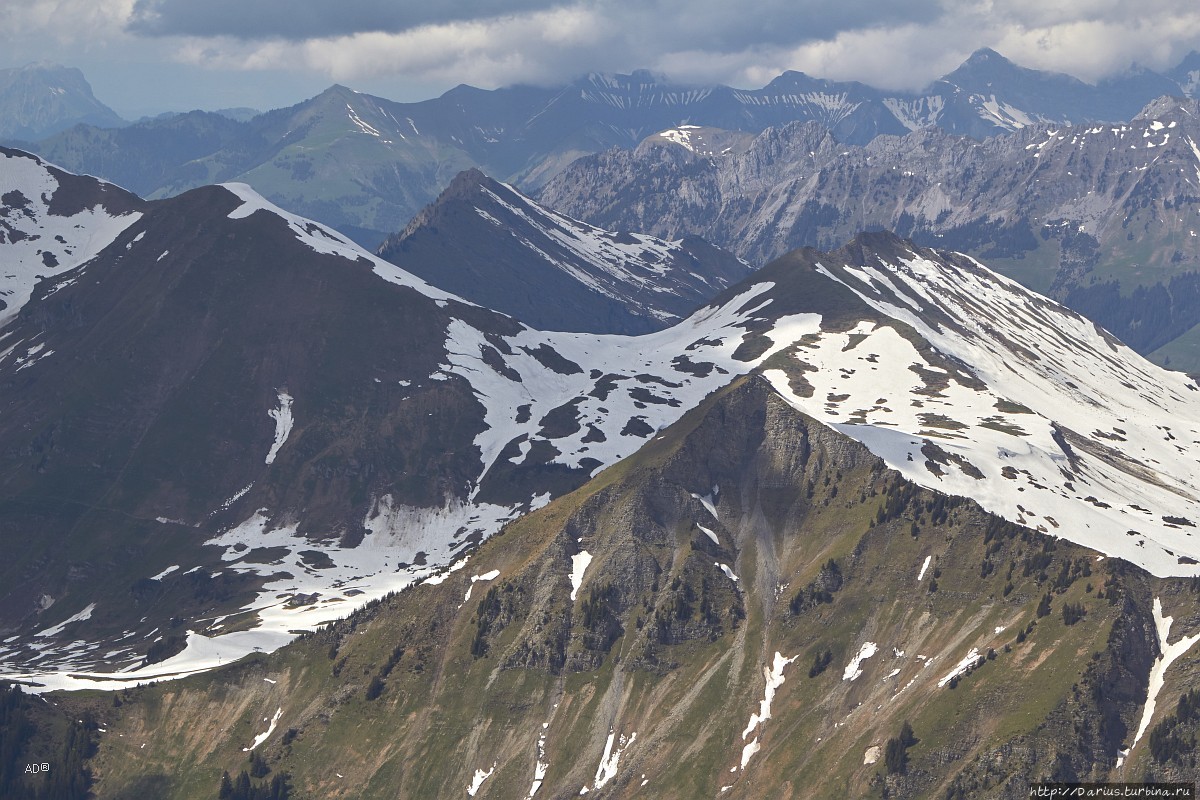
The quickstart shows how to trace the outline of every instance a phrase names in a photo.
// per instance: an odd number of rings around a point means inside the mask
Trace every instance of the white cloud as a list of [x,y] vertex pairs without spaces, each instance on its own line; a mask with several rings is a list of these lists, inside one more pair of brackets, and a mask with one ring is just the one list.
[[123,30],[133,10],[134,0],[19,0],[0,4],[0,40],[11,46],[48,40],[59,44],[84,45],[91,43],[103,45],[113,40],[125,38]]
[[[1135,61],[1154,69],[1167,69],[1200,44],[1200,11],[1193,0],[1059,0],[914,0],[904,3],[876,0],[764,0],[750,8],[725,0],[459,0],[445,7],[435,4],[417,17],[443,20],[396,30],[397,15],[384,12],[394,0],[355,0],[347,8],[346,34],[304,37],[296,31],[322,30],[333,6],[322,0],[287,0],[296,18],[276,33],[259,25],[264,15],[249,8],[239,19],[233,0],[228,0],[229,18],[212,24],[230,32],[219,36],[171,36],[197,16],[180,0],[28,0],[0,5],[0,36],[12,58],[54,58],[70,63],[82,51],[117,60],[148,62],[161,57],[217,77],[227,71],[255,71],[263,83],[269,75],[303,75],[308,82],[395,87],[388,95],[413,97],[404,87],[443,87],[465,82],[486,88],[517,82],[558,83],[590,71],[627,71],[645,67],[682,82],[761,86],[787,68],[838,80],[858,80],[888,89],[914,89],[955,68],[976,48],[988,46],[1024,66],[1068,72],[1091,81],[1128,68]],[[148,10],[162,18],[150,37],[131,19],[144,18]],[[489,16],[463,16],[472,9],[488,10]]]
[[1010,28],[997,39],[996,49],[1019,63],[1032,67],[1063,71],[1092,82],[1136,62],[1151,68],[1164,69],[1173,66],[1200,41],[1200,10],[1190,9],[1184,12],[1167,14],[1151,19],[1080,20],[1036,28]]
[[280,69],[299,65],[343,83],[392,76],[426,82],[468,83],[488,87],[517,82],[554,82],[585,72],[647,67],[683,81],[760,86],[785,69],[798,69],[820,77],[864,82],[890,89],[917,88],[955,68],[975,49],[988,45],[1025,66],[1069,72],[1089,81],[1125,69],[1134,61],[1156,68],[1167,68],[1200,43],[1200,14],[1191,1],[1150,0],[1134,5],[1113,0],[1047,4],[1041,0],[946,0],[937,13],[922,21],[879,23],[864,3],[851,3],[836,17],[846,26],[821,38],[806,39],[807,32],[823,28],[794,10],[784,25],[779,3],[767,3],[752,14],[725,0],[663,0],[635,6],[631,0],[582,0],[574,4],[489,18],[426,25],[399,32],[371,32],[295,41],[221,38],[194,40],[179,53],[188,63],[239,69]]
[[557,79],[575,74],[580,59],[592,58],[605,62],[603,69],[619,69],[624,65],[617,59],[596,52],[621,35],[621,31],[593,10],[579,6],[490,19],[425,26],[398,33],[372,32],[295,42],[279,40],[258,43],[225,38],[213,40],[193,39],[180,49],[180,58],[192,64],[214,68],[276,69],[299,65],[324,74],[339,82],[393,75],[414,79],[464,82],[489,87],[523,81]]

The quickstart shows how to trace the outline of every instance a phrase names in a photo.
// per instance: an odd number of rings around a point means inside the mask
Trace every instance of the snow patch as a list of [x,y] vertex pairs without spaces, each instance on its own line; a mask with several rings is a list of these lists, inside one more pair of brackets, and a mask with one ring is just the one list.
[[[243,748],[244,753],[252,751],[268,739],[275,729],[282,713],[282,709],[280,706],[271,719],[268,729],[263,733],[257,735],[250,746]],[[263,721],[267,721],[265,717]]]
[[[1152,610],[1159,645],[1161,653],[1152,666],[1148,683],[1147,698],[1137,731],[1129,750],[1133,749],[1146,731],[1153,717],[1157,696],[1163,687],[1165,679],[1165,673],[1172,663],[1185,653],[1200,640],[1200,633],[1187,637],[1183,637],[1173,644],[1168,643],[1170,629],[1173,623],[1173,617],[1163,617],[1161,599],[1155,596]],[[1120,767],[1123,758],[1117,762]]]
[[572,568],[570,577],[572,588],[570,598],[573,602],[577,598],[577,593],[582,584],[583,576],[593,557],[588,551],[582,551],[572,556]]
[[699,501],[711,515],[714,520],[719,520],[715,506],[714,499],[718,494],[719,490],[718,487],[714,486],[711,494],[702,496],[692,492],[691,496]]
[[494,762],[491,768],[485,772],[481,769],[477,769],[470,784],[467,789],[467,796],[474,797],[485,780],[493,774],[498,763]]
[[90,619],[97,604],[93,602],[76,614],[54,626],[35,633],[35,636],[42,637],[49,637],[57,634],[70,624]]
[[926,556],[922,565],[919,571],[917,578],[918,582],[922,580],[925,573],[931,562],[931,556]]
[[[467,603],[470,599],[473,589],[473,585],[477,582],[487,582],[493,580],[500,575],[499,570],[494,570],[480,575],[475,575],[471,577],[469,585],[462,604],[458,607],[460,608]],[[465,564],[465,561],[459,563]]]
[[858,652],[847,665],[842,676],[844,681],[853,681],[862,675],[861,663],[874,655],[878,652],[877,643],[868,641],[863,644]]
[[[784,658],[781,653],[775,652],[773,664],[769,667],[763,666],[763,672],[765,681],[764,696],[759,705],[759,710],[751,715],[747,725],[742,734],[743,741],[757,728],[761,728],[767,720],[771,719],[771,708],[775,694],[785,681],[783,673],[784,668],[794,662],[799,657]],[[744,769],[752,756],[760,749],[759,738],[757,735],[753,740],[743,747],[740,764],[740,768]]]
[[614,750],[614,744],[616,737],[615,731],[610,730],[601,760],[594,778],[593,788],[598,789],[602,787],[617,775],[619,758],[627,748],[633,744],[637,735],[634,731],[627,739],[622,733]]
[[173,565],[168,567],[161,572],[150,578],[150,580],[160,580],[180,568],[179,565]]
[[[744,770],[752,757],[762,748],[757,736],[752,741],[743,746],[740,762],[740,769]],[[721,791],[725,791],[724,787]]]
[[978,649],[973,647],[969,653],[958,662],[937,684],[938,688],[942,688],[948,684],[953,679],[961,676],[969,670],[979,664],[983,659]]
[[265,460],[265,464],[272,464],[281,448],[286,441],[293,427],[293,417],[292,410],[293,398],[285,391],[280,391],[277,396],[280,405],[278,409],[270,409],[267,414],[275,421],[276,428],[274,442]]
[[537,755],[535,766],[534,778],[526,798],[528,800],[534,797],[542,786],[549,765],[545,758],[545,752],[546,730],[548,727],[548,723],[543,723],[543,730],[537,742]]

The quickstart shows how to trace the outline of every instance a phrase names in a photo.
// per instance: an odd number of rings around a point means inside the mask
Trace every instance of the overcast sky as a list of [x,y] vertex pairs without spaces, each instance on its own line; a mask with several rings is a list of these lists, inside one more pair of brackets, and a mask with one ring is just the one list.
[[1200,4],[1193,0],[849,0],[759,0],[750,10],[735,0],[251,0],[0,0],[0,68],[42,60],[83,68],[98,97],[127,118],[168,110],[246,106],[263,109],[294,104],[336,82],[397,100],[423,100],[463,82],[486,88],[519,82],[560,83],[590,71],[626,72],[645,67],[681,82],[759,87],[787,68],[833,79],[854,79],[885,88],[918,88],[954,68],[978,47],[989,46],[1024,66],[1061,71],[1092,81],[1129,68],[1135,62],[1158,70],[1174,66],[1189,50],[1200,49]]

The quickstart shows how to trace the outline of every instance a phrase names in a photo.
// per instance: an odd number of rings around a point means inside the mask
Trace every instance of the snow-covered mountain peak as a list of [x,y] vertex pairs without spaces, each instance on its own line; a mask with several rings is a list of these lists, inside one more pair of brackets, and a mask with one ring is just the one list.
[[375,273],[389,282],[414,289],[424,295],[440,302],[451,301],[471,305],[468,301],[433,286],[418,277],[367,251],[342,234],[326,226],[283,210],[263,197],[247,184],[236,182],[220,184],[240,200],[241,204],[228,215],[230,219],[238,220],[247,218],[260,211],[270,214],[284,221],[293,232],[297,240],[319,254],[336,256],[356,262],[363,261],[370,263]]
[[969,258],[906,246],[886,254],[870,253],[864,258],[814,256],[814,269],[843,285],[882,317],[837,327],[800,344],[766,374],[794,406],[867,445],[896,469],[923,486],[971,498],[1012,521],[1127,559],[1159,575],[1195,574],[1200,548],[1190,533],[1200,518],[1200,389],[1191,378],[1154,366],[1086,319],[999,276]]
[[29,299],[38,280],[65,273],[90,260],[139,218],[141,201],[117,187],[94,178],[71,175],[27,153],[0,147],[0,175],[4,176],[0,196],[0,262],[5,266],[0,272],[0,321],[11,318]]

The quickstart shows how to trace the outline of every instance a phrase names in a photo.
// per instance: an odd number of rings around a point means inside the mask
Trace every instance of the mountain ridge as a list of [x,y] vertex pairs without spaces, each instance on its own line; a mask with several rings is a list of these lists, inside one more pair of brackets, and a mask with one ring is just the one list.
[[[443,580],[436,572],[512,522],[630,457],[713,392],[748,372],[762,373],[787,404],[869,448],[916,485],[974,498],[992,513],[1126,559],[1159,575],[1193,576],[1200,554],[1187,535],[1200,513],[1192,480],[1200,418],[1195,383],[1146,363],[1084,319],[957,254],[920,248],[888,233],[864,234],[837,252],[797,251],[758,271],[673,327],[637,337],[539,331],[435,288],[317,224],[276,208],[243,184],[197,190],[152,205],[64,285],[42,283],[4,331],[12,345],[0,361],[0,387],[11,399],[0,430],[12,446],[0,456],[8,499],[0,498],[1,532],[39,529],[7,567],[14,576],[0,652],[8,676],[56,687],[112,686],[207,669],[258,648],[274,649],[306,629],[414,581]],[[114,663],[128,671],[120,679],[94,671]],[[47,547],[70,554],[51,561]]]
[[[749,375],[718,391],[633,457],[574,492],[517,521],[434,585],[414,586],[279,652],[178,684],[125,691],[120,709],[104,709],[108,731],[93,762],[101,790],[116,794],[150,780],[164,796],[198,796],[256,752],[268,777],[283,776],[300,791],[336,796],[453,795],[524,799],[534,794],[683,798],[712,794],[746,797],[928,796],[1017,798],[1037,779],[1110,780],[1179,774],[1134,739],[1158,645],[1154,628],[1165,606],[1192,632],[1197,623],[1194,595],[1178,581],[1157,581],[1092,553],[990,518],[971,502],[954,502],[908,485],[861,447],[795,410],[761,377]],[[1164,699],[1187,689],[1183,670],[1170,673]],[[909,741],[885,762],[884,751],[907,728]]]

